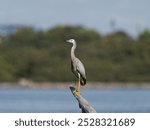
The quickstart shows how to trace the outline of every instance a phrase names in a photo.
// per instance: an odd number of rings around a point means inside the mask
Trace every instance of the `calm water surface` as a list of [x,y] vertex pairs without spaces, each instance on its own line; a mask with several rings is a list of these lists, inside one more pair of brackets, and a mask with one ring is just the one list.
[[[26,89],[12,88],[14,89],[8,88],[0,88],[0,112],[61,112],[59,113],[68,112],[80,112],[77,101],[75,99],[72,95],[69,89]],[[98,112],[150,112],[150,89],[137,89],[139,88],[132,89],[126,88],[123,88],[119,89],[82,89],[82,96],[85,97],[96,110]]]

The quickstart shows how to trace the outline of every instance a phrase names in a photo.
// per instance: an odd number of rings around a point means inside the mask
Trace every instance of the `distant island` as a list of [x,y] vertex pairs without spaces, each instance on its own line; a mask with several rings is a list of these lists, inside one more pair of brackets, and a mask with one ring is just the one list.
[[71,46],[66,43],[66,39],[74,38],[78,42],[78,46],[76,54],[77,56],[79,55],[85,66],[87,74],[87,80],[90,82],[104,82],[109,83],[114,82],[129,83],[127,82],[140,83],[150,83],[150,32],[148,29],[142,32],[140,32],[137,38],[131,36],[123,31],[116,31],[105,35],[98,32],[92,29],[90,29],[80,26],[58,26],[51,28],[47,30],[38,30],[31,27],[19,27],[15,30],[11,31],[10,33],[0,34],[0,82],[13,82],[17,83],[20,82],[20,79],[26,79],[35,83],[41,82],[71,82],[75,80],[70,70],[70,48]]

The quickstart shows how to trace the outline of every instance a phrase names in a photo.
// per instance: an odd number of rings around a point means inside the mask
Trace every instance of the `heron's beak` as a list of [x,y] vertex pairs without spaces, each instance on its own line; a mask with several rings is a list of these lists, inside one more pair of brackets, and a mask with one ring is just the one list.
[[66,40],[66,42],[70,43],[70,40]]

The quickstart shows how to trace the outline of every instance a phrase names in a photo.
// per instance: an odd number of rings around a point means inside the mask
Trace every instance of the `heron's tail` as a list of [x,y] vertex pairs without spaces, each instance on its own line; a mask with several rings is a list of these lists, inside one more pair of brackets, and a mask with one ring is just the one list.
[[80,82],[82,86],[86,84],[86,78],[82,77],[81,76]]

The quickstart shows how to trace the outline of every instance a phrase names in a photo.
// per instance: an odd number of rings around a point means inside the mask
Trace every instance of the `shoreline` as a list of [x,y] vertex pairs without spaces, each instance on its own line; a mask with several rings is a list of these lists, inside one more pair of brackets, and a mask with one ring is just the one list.
[[[69,88],[71,86],[75,86],[75,83],[71,82],[40,82],[26,81],[23,81],[19,82],[0,82],[0,88],[7,88],[5,87],[10,88],[10,87],[13,88],[17,88],[15,87],[22,88],[49,88],[53,89],[54,88],[58,89]],[[120,82],[89,82],[84,86],[83,87],[84,89],[88,88],[89,89],[96,88],[94,89],[103,88],[109,88],[113,89],[118,88],[150,88],[150,82],[138,82],[140,83],[134,82],[124,82],[126,83]]]

